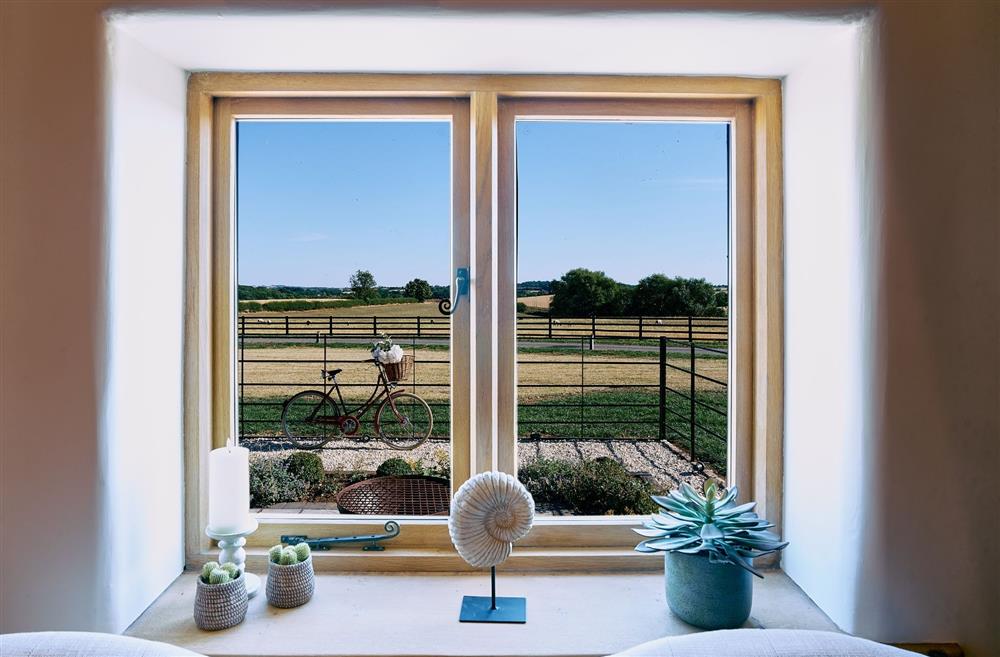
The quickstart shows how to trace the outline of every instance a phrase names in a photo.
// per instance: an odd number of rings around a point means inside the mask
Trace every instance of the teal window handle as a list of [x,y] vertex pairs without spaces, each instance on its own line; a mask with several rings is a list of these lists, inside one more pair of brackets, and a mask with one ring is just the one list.
[[445,315],[452,315],[457,310],[458,304],[462,296],[469,294],[469,269],[465,267],[456,268],[455,276],[454,293],[454,299],[442,299],[439,303],[439,311]]

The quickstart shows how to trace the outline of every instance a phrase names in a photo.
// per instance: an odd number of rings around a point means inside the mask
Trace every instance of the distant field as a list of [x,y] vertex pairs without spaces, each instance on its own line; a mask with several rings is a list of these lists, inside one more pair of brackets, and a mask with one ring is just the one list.
[[287,301],[296,301],[319,302],[344,300],[348,297],[319,297],[301,298],[295,297],[297,298],[277,298],[255,299],[242,299],[239,301],[250,301],[258,303],[280,302]]
[[240,315],[245,315],[249,318],[259,319],[290,317],[357,317],[361,316],[370,317],[374,316],[379,317],[436,317],[446,322],[448,318],[438,312],[438,300],[433,300],[420,303],[412,303],[358,306],[343,308],[325,308],[309,310],[273,312],[264,311],[245,313],[241,312]]
[[553,295],[542,295],[534,296],[520,297],[516,300],[530,308],[547,310],[551,304]]

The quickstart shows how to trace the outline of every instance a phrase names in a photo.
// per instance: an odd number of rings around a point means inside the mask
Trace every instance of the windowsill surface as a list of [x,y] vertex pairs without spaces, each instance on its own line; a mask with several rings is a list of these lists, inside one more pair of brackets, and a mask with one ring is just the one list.
[[[699,631],[674,617],[666,606],[662,574],[540,575],[504,574],[501,570],[497,580],[498,595],[527,597],[527,623],[523,625],[459,624],[458,613],[463,595],[489,595],[489,575],[318,574],[314,600],[297,609],[281,610],[268,606],[263,590],[251,601],[246,619],[240,626],[219,632],[197,631],[192,616],[197,575],[185,572],[125,633],[131,636],[165,642],[212,656],[290,657],[295,656],[425,656],[520,657],[524,656],[607,655],[655,638]],[[820,609],[781,571],[773,570],[762,580],[754,578],[754,603],[748,627],[838,630]]]

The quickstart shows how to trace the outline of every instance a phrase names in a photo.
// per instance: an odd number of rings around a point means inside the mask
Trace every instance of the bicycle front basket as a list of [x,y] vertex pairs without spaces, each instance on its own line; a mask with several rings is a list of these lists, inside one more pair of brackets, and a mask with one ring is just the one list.
[[403,380],[410,375],[413,362],[413,357],[409,355],[404,355],[401,362],[397,363],[386,363],[382,365],[387,379],[391,382],[397,382]]

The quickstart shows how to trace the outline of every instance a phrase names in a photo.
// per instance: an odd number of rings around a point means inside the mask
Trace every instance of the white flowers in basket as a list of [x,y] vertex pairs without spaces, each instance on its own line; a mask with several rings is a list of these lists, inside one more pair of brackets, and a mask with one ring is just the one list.
[[373,343],[372,355],[375,360],[382,364],[393,364],[400,363],[403,359],[404,353],[402,349],[399,345],[395,345],[390,337],[384,333],[380,333],[382,339],[377,342]]

